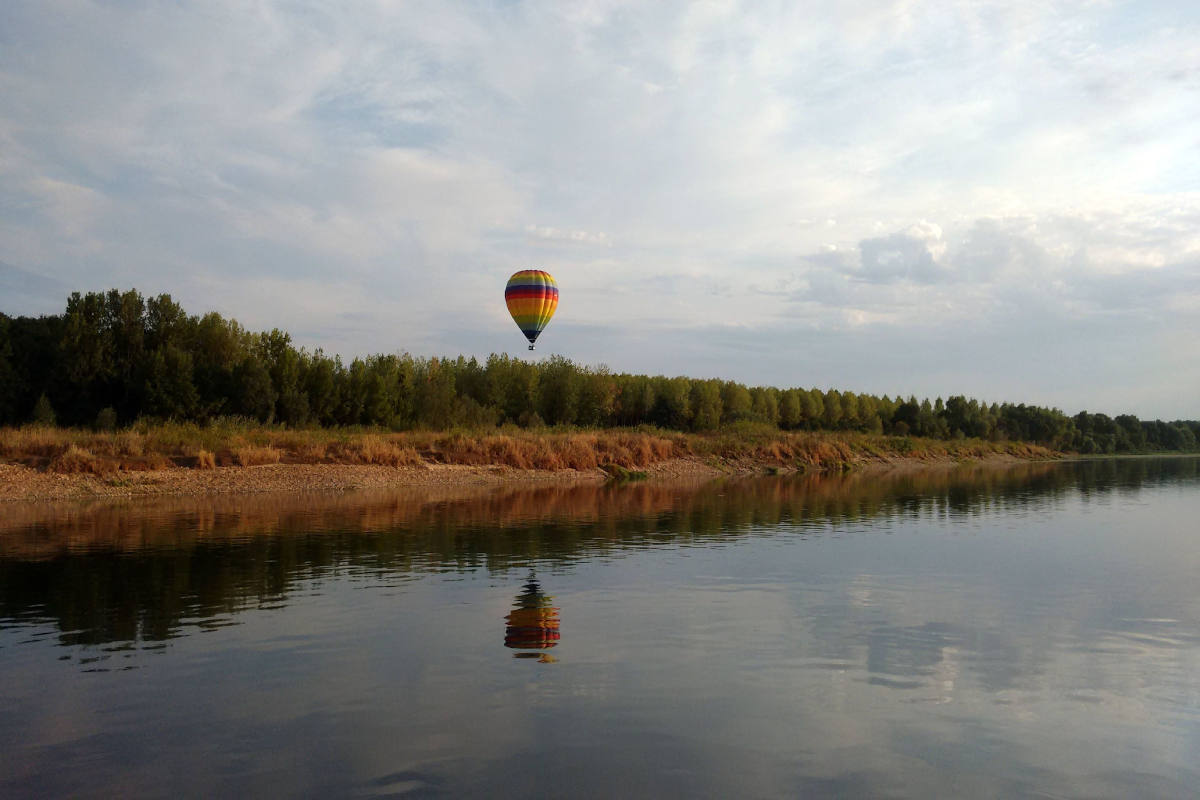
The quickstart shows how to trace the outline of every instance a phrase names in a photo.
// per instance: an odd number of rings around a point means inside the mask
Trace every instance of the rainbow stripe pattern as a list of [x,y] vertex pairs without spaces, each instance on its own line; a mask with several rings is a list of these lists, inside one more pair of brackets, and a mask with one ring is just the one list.
[[539,270],[522,270],[513,274],[508,281],[505,292],[506,304],[514,320],[530,343],[531,351],[536,340],[553,316],[557,307],[559,291],[555,280],[549,273]]

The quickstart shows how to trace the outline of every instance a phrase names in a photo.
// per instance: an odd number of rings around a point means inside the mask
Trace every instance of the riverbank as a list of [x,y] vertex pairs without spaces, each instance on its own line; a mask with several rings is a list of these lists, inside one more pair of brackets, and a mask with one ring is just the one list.
[[266,428],[206,427],[167,424],[109,433],[36,427],[0,430],[0,500],[49,500],[70,498],[282,492],[343,491],[392,487],[607,480],[634,477],[708,477],[759,472],[839,472],[863,468],[898,468],[982,461],[1046,460],[1062,455],[1045,448],[1020,442],[948,441],[854,433],[785,432],[759,426],[744,426],[714,434],[681,433],[649,429],[531,431],[518,429],[465,433],[324,430],[294,431]]

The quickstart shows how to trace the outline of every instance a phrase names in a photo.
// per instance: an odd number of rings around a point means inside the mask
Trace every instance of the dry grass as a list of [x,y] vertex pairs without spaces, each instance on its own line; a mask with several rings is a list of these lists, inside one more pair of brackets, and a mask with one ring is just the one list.
[[65,450],[51,458],[49,467],[52,471],[61,473],[70,474],[82,473],[99,474],[101,467],[101,462],[89,451],[74,444],[70,444]]
[[245,446],[236,449],[233,454],[236,463],[240,466],[246,467],[279,463],[282,453],[280,449],[270,446]]
[[27,426],[20,428],[6,428],[0,435],[0,457],[9,460],[33,458],[51,458],[64,452],[68,446],[78,438],[70,430],[37,426]]
[[571,432],[506,432],[497,434],[473,435],[459,434],[443,437],[431,443],[430,451],[435,460],[455,464],[507,466],[522,469],[562,470],[566,469],[587,470],[598,468],[603,464],[614,464],[624,467],[644,466],[689,454],[682,436],[672,438],[660,433],[617,431]]
[[[416,465],[423,462],[416,449],[398,442],[395,437],[387,437],[375,434],[367,434],[353,440],[332,443],[321,447],[322,458],[330,458],[336,463],[369,464],[394,467]],[[309,449],[315,453],[316,445],[310,445]]]
[[322,463],[327,461],[329,445],[323,442],[303,442],[297,444],[290,452],[291,457],[300,463]]
[[1004,454],[1023,459],[1052,458],[1055,452],[1026,442],[949,441],[855,433],[785,432],[768,426],[743,424],[710,434],[672,433],[653,428],[588,430],[560,429],[527,430],[512,426],[451,433],[420,431],[396,433],[367,429],[284,430],[233,419],[202,426],[191,424],[142,424],[115,433],[36,426],[0,429],[0,462],[21,463],[58,472],[103,474],[115,471],[161,469],[178,462],[209,470],[219,464],[247,466],[281,463],[340,463],[399,467],[438,463],[548,470],[592,470],[608,465],[636,471],[675,458],[692,457],[736,469],[763,467],[806,470],[834,470],[874,461],[913,460],[969,460]]
[[762,429],[734,431],[690,438],[695,452],[732,465],[749,466],[755,464],[807,470],[847,469],[853,466],[875,462],[892,462],[900,459],[920,461],[961,461],[1005,455],[1023,459],[1050,459],[1060,454],[1042,446],[1021,442],[992,442],[975,439],[949,441],[914,437],[853,433],[763,431]]

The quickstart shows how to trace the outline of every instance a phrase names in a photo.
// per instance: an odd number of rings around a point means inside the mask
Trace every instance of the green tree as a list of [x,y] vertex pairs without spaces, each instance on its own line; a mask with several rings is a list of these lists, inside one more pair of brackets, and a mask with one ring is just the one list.
[[689,425],[691,417],[690,408],[690,381],[684,377],[669,378],[661,377],[655,379],[656,402],[651,421],[662,427],[685,431]]
[[136,290],[71,295],[63,314],[36,318],[0,316],[0,424],[14,424],[30,418],[107,427],[113,412],[120,423],[142,415],[203,421],[220,414],[243,414],[262,421],[291,424],[412,426],[491,425],[503,419],[524,424],[637,425],[649,423],[677,429],[712,430],[724,423],[751,419],[792,429],[848,429],[939,437],[964,436],[1025,440],[1101,453],[1196,449],[1200,421],[1139,421],[1136,416],[1082,412],[1069,418],[1058,409],[1021,404],[988,404],[956,395],[930,402],[846,392],[744,386],[738,382],[610,373],[605,367],[592,369],[559,357],[536,363],[494,354],[482,366],[475,358],[417,359],[407,354],[354,359],[347,367],[338,359],[296,348],[285,331],[252,333],[214,313],[194,318],[165,294],[145,300]]
[[575,423],[577,416],[582,387],[582,380],[578,369],[572,362],[558,355],[554,355],[540,364],[539,389],[539,412],[544,421],[552,425],[571,425]]
[[611,423],[614,414],[617,394],[617,383],[606,367],[602,366],[596,370],[584,373],[579,401],[578,424],[584,426],[606,426]]
[[236,321],[226,321],[218,313],[208,313],[196,322],[191,333],[194,381],[199,397],[198,415],[203,418],[230,413],[239,413],[241,396],[243,389],[235,374],[249,354],[249,337]]
[[878,401],[873,395],[858,395],[858,424],[860,429],[870,433],[878,434],[883,432],[883,425],[878,411],[879,405]]
[[[511,378],[508,384],[504,412],[509,419],[519,422],[523,420],[530,421],[537,412],[540,373],[534,364],[518,359],[513,359]],[[536,422],[540,423],[540,416]]]
[[367,364],[363,359],[357,358],[352,360],[344,375],[338,394],[341,400],[341,405],[338,415],[341,424],[350,425],[365,424],[367,415],[366,407],[368,376]]
[[728,423],[747,419],[752,415],[753,399],[748,389],[743,385],[732,381],[724,381],[721,389],[722,413],[722,423]]
[[105,303],[102,295],[91,293],[82,296],[77,292],[70,295],[65,315],[65,325],[61,347],[61,366],[58,371],[63,377],[69,399],[66,404],[67,421],[81,422],[92,417],[94,410],[110,404],[107,390],[112,371],[113,357],[110,331],[104,327]]
[[717,380],[697,380],[692,383],[689,404],[692,411],[692,418],[691,425],[693,430],[704,431],[716,430],[720,426],[723,409],[721,398],[721,382]]
[[792,388],[784,391],[781,396],[780,403],[780,426],[787,430],[793,430],[798,428],[803,424],[804,416],[801,398],[802,390]]
[[884,395],[878,399],[877,406],[877,412],[883,431],[890,431],[892,428],[899,398],[893,399],[886,395]]
[[166,419],[190,419],[195,416],[199,403],[199,396],[193,381],[193,363],[191,353],[169,344],[153,350],[148,359],[146,369],[145,387],[142,393],[144,401],[138,412]]
[[144,403],[144,376],[146,364],[145,335],[146,331],[145,302],[136,290],[123,291],[111,290],[104,296],[102,324],[110,343],[107,386],[103,387],[103,392],[116,408],[121,419],[130,420],[137,416]]
[[859,397],[854,392],[849,391],[842,393],[841,397],[842,409],[842,427],[846,429],[855,429],[860,426],[859,409]]
[[937,435],[938,425],[938,419],[934,413],[934,409],[927,397],[920,402],[915,431],[918,435],[922,436],[931,437]]
[[1140,452],[1145,450],[1147,446],[1146,433],[1137,417],[1132,415],[1124,414],[1116,417],[1114,421],[1122,430],[1124,438],[1128,443],[1129,450],[1133,452]]
[[459,355],[453,365],[457,393],[462,397],[470,399],[481,406],[485,406],[489,404],[487,374],[483,366],[474,357],[468,358]]
[[835,430],[839,428],[843,417],[843,412],[840,393],[837,390],[831,389],[825,392],[824,399],[824,414],[821,426],[828,430]]
[[340,360],[326,357],[320,349],[312,354],[303,354],[301,364],[302,384],[308,403],[310,413],[314,421],[323,426],[334,425],[338,420],[338,410],[341,403],[341,397],[338,390],[343,369]]
[[169,294],[161,294],[155,297],[147,299],[145,303],[145,345],[148,350],[156,350],[170,345],[189,350],[194,345],[190,340],[196,321],[188,316],[182,307],[173,301]]
[[779,391],[773,387],[755,387],[751,392],[752,403],[751,414],[760,421],[773,425],[778,425],[780,420],[779,401]]
[[818,429],[823,426],[824,412],[824,396],[820,389],[814,388],[802,393],[801,397],[805,427],[812,431]]
[[649,422],[657,401],[655,382],[649,376],[639,375],[623,375],[618,377],[618,386],[615,415],[621,425],[632,426]]
[[441,360],[435,358],[419,365],[416,376],[417,390],[416,398],[417,418],[420,424],[436,429],[445,429],[455,423],[455,402],[456,398],[455,377],[452,367],[444,366]]
[[12,363],[12,345],[10,333],[10,319],[5,315],[0,313],[0,425],[12,425],[18,421],[18,414],[17,410],[20,390],[21,389],[17,372]]
[[267,366],[257,355],[247,355],[235,369],[233,377],[237,392],[236,408],[239,413],[266,423],[273,422],[277,395]]

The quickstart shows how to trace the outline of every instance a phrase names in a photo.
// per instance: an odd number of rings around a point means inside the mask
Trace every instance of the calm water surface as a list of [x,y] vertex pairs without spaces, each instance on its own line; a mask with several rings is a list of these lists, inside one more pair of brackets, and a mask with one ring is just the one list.
[[1200,779],[1200,460],[1174,459],[1049,464],[888,477],[766,478],[686,486],[563,487],[289,498],[270,497],[55,506],[0,505],[0,796],[864,796],[1195,797]]

